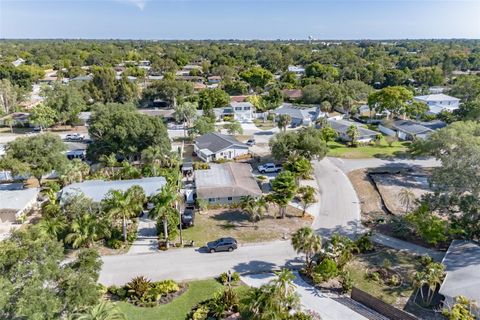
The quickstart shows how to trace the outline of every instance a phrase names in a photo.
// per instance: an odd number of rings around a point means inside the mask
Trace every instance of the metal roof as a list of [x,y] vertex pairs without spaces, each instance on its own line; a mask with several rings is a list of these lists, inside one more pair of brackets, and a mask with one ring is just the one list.
[[453,240],[442,262],[445,266],[446,276],[439,291],[440,294],[453,298],[461,295],[471,300],[480,301],[480,272],[477,271],[480,269],[480,246],[473,242],[458,240]]
[[460,99],[441,93],[437,94],[432,94],[419,96],[415,96],[414,99],[417,100],[429,102],[446,101],[460,101]]
[[337,132],[341,134],[347,134],[347,132],[350,126],[354,125],[358,128],[359,138],[372,137],[373,137],[379,134],[378,132],[365,128],[360,124],[355,122],[345,120],[341,119],[343,120],[328,120],[328,124]]
[[234,136],[222,134],[214,132],[213,133],[209,133],[196,138],[195,143],[198,149],[206,149],[212,152],[212,153],[216,153],[227,148],[232,147],[240,148],[244,149],[248,149],[247,145],[238,141]]
[[273,111],[275,114],[280,115],[285,114],[289,115],[292,119],[308,119],[312,120],[316,118],[318,114],[318,109],[314,107],[308,108],[303,108],[289,104],[286,103],[284,104]]
[[255,196],[260,196],[262,193],[255,179],[252,174],[252,167],[248,164],[230,162],[232,163],[218,164],[210,164],[210,169],[204,170],[195,170],[195,180],[197,192],[197,197],[201,199],[233,197],[239,197],[248,195]]
[[419,123],[409,120],[397,120],[393,122],[392,127],[403,132],[414,135],[418,134],[427,133],[432,131],[433,130]]
[[34,201],[36,200],[40,190],[39,188],[27,188],[29,189],[15,190],[0,190],[0,210],[15,210],[17,211],[22,210]]
[[157,193],[166,183],[165,177],[150,177],[150,178],[123,180],[106,181],[102,180],[90,180],[79,183],[74,183],[63,188],[61,195],[62,199],[71,195],[82,193],[96,202],[100,202],[110,190],[120,190],[125,191],[135,185],[141,186],[147,196],[151,196]]

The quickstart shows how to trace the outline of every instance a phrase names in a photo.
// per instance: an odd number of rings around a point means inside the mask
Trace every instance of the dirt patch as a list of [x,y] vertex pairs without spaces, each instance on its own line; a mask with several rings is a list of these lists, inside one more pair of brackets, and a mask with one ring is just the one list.
[[355,190],[360,201],[361,206],[362,218],[371,217],[383,216],[385,213],[382,207],[382,200],[380,195],[376,189],[375,185],[369,177],[368,174],[368,169],[358,169],[360,170],[355,170],[348,173],[348,176]]
[[412,192],[416,199],[419,199],[423,195],[431,192],[428,180],[428,175],[421,172],[413,172],[411,173],[402,172],[398,173],[370,173],[370,176],[376,185],[382,199],[388,211],[394,214],[404,214],[406,209],[402,203],[401,198],[399,195],[402,189],[407,189]]
[[248,215],[237,209],[211,209],[205,214],[196,215],[195,226],[187,229],[183,231],[184,241],[194,241],[196,246],[201,246],[208,242],[221,237],[230,236],[235,238],[241,243],[271,241],[289,238],[292,233],[301,227],[311,225],[313,218],[308,215],[302,216],[302,211],[292,207],[287,207],[287,217],[283,219],[275,218],[278,213],[278,208],[271,206],[263,219],[254,224],[249,219]]

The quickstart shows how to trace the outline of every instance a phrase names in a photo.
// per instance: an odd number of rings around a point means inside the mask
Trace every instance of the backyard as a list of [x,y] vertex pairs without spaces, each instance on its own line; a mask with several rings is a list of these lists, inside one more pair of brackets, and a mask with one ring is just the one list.
[[310,225],[312,221],[311,217],[307,215],[304,218],[301,211],[292,207],[287,207],[287,217],[284,219],[275,219],[273,214],[277,212],[278,208],[271,206],[265,217],[254,225],[246,214],[236,209],[211,209],[205,214],[197,214],[195,218],[195,226],[188,229],[184,230],[183,235],[184,241],[194,241],[196,246],[200,246],[208,242],[224,236],[231,236],[236,238],[240,243],[249,242],[257,242],[278,240],[286,235],[288,236],[296,230],[304,226]]
[[407,149],[410,142],[406,141],[398,142],[400,141],[393,142],[390,147],[383,138],[379,144],[351,147],[350,147],[345,144],[336,141],[328,143],[329,151],[327,156],[351,159],[371,158],[374,157],[380,158],[391,157],[401,157],[407,155]]

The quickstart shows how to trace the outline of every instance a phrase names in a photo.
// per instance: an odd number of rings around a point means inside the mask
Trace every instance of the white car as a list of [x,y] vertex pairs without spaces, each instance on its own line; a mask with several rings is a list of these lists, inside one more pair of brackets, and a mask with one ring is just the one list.
[[266,173],[273,173],[278,172],[282,170],[282,166],[278,166],[273,163],[268,163],[258,166],[257,170],[261,173],[263,174]]
[[78,133],[73,133],[75,134],[68,134],[65,136],[65,140],[70,141],[83,141],[85,137],[82,135]]

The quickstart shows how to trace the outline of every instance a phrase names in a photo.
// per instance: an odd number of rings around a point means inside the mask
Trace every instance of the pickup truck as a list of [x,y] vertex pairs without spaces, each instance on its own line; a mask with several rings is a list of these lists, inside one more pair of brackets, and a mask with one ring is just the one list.
[[273,163],[268,163],[261,165],[257,168],[259,172],[263,174],[266,173],[271,173],[278,172],[282,170],[282,167],[277,165]]

